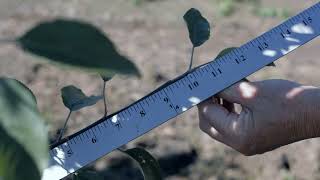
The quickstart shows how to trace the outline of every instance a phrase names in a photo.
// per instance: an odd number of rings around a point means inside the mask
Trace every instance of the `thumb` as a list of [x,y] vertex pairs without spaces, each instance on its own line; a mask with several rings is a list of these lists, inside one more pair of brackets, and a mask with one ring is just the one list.
[[254,83],[250,82],[241,81],[234,84],[221,92],[217,94],[217,96],[226,100],[232,103],[237,103],[243,105],[249,105],[256,96],[258,90]]
[[238,119],[238,114],[234,113],[235,112],[230,112],[224,107],[218,104],[205,102],[199,105],[198,108],[199,113],[200,121],[205,121],[211,126],[215,128],[216,130],[222,134],[226,134],[230,132],[230,127],[232,123]]

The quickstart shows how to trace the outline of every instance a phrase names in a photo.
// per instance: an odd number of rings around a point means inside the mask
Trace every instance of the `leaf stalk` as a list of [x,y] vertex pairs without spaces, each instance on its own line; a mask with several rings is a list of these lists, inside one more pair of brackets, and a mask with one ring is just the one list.
[[5,39],[0,39],[0,43],[2,44],[15,43],[16,43],[16,39],[12,38],[13,39],[7,38]]
[[57,140],[58,143],[62,138],[65,132],[67,124],[70,118],[72,111],[70,110],[68,115],[66,119],[62,130],[61,131]]
[[103,88],[103,92],[102,92],[104,104],[104,118],[106,118],[108,113],[107,104],[106,99],[106,95],[105,91],[106,87],[106,81],[104,81]]
[[195,46],[192,47],[191,55],[190,62],[188,70],[188,73],[191,69],[193,64],[193,59]]

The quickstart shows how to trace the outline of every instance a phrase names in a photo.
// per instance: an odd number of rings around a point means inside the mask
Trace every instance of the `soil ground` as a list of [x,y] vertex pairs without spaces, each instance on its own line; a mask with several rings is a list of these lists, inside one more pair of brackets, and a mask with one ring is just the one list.
[[[142,79],[117,76],[108,83],[107,90],[109,106],[109,111],[113,112],[139,99],[165,82],[186,71],[190,54],[191,46],[182,16],[187,9],[194,7],[200,9],[204,16],[208,18],[213,27],[212,38],[204,45],[196,50],[195,59],[197,65],[210,61],[216,56],[218,52],[227,47],[238,46],[259,35],[281,22],[282,18],[269,18],[256,16],[251,11],[251,6],[243,4],[238,6],[231,16],[225,17],[218,15],[217,2],[213,0],[191,0],[187,1],[179,0],[166,0],[150,1],[137,5],[127,0],[71,0],[67,1],[61,0],[50,1],[46,0],[0,0],[0,38],[16,37],[32,26],[41,21],[59,17],[77,18],[91,22],[102,29],[115,43],[121,52],[132,59],[136,63],[143,75]],[[293,144],[262,155],[246,157],[224,145],[211,139],[199,130],[197,112],[195,108],[128,144],[127,147],[142,146],[158,158],[166,179],[173,180],[194,179],[225,180],[266,180],[273,179],[277,180],[294,179],[301,180],[320,179],[320,139],[308,140]],[[1,45],[0,52],[0,76],[9,76],[20,80],[28,85],[36,94],[42,113],[49,121],[51,137],[61,127],[68,112],[63,106],[60,96],[60,88],[66,85],[73,84],[81,88],[88,94],[99,94],[102,88],[102,83],[97,75],[71,69],[67,69],[44,63],[38,58],[25,53],[12,45]],[[278,61],[276,68],[266,68],[249,77],[251,81],[276,78],[292,80],[320,87],[320,65],[318,49],[320,45],[320,39],[317,39]],[[127,158],[117,152],[113,152],[92,165],[107,179],[143,179],[137,166]],[[72,134],[103,116],[103,103],[96,106],[74,113],[68,127],[67,134]],[[319,1],[313,0],[264,0],[263,4],[267,7],[288,8],[293,14]]]

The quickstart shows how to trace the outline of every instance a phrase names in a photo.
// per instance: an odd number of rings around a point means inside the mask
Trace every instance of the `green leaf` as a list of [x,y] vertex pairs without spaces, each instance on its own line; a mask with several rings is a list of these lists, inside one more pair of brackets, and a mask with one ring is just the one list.
[[113,77],[112,75],[112,77],[101,75],[100,76],[103,80],[104,81],[106,82],[112,79]]
[[229,47],[231,48],[227,48],[223,50],[219,53],[215,59],[217,59],[227,54],[235,49],[237,49],[237,47]]
[[210,35],[210,26],[209,22],[205,19],[197,9],[193,8],[192,8],[188,10],[183,17],[186,23],[188,28],[189,34],[190,39],[194,47],[196,47],[200,46],[209,39]]
[[85,107],[91,106],[95,104],[104,97],[102,96],[93,96],[87,97],[82,91],[82,90],[74,86],[70,85],[70,86],[63,87],[61,90],[62,98],[64,105],[71,111],[76,111],[81,109]]
[[29,52],[49,59],[55,62],[78,67],[98,72],[108,77],[112,77],[113,75],[118,73],[123,74],[136,75],[140,75],[138,70],[134,64],[128,59],[118,53],[114,45],[108,37],[101,31],[92,25],[84,22],[73,20],[57,19],[52,21],[40,23],[30,30],[17,40],[23,49]]
[[41,116],[37,108],[36,102],[32,93],[28,88],[20,82],[13,79],[5,78],[0,78],[0,179],[10,180],[31,179],[35,180],[40,179],[42,171],[47,165],[48,155],[48,144],[47,129]]
[[162,180],[161,170],[159,164],[155,158],[149,153],[145,150],[141,148],[135,148],[123,151],[121,151],[128,155],[136,161],[140,166],[143,173],[144,177],[145,180]]
[[[229,47],[231,48],[227,48],[223,50],[217,55],[216,59],[217,59],[227,54],[235,49],[239,48],[237,47]],[[250,81],[245,78],[241,80],[244,81]]]
[[[231,48],[227,48],[223,50],[217,55],[216,59],[217,59],[225,55],[233,50],[237,48],[238,47],[229,47]],[[274,62],[273,62],[268,65],[267,66],[277,67],[276,66]]]
[[0,179],[7,180],[11,180],[30,179],[39,180],[40,178],[40,172],[37,166],[31,157],[24,149],[24,147],[17,143],[17,141],[9,135],[8,135],[4,129],[0,126],[0,142],[1,140],[0,147]]
[[27,91],[32,98],[34,102],[34,104],[37,104],[37,101],[35,96],[31,90],[32,89],[30,89],[25,85],[21,82],[17,80],[13,79],[9,79],[9,78],[6,80],[10,81],[14,81],[20,84],[22,87],[23,88]]
[[276,64],[273,62],[269,64],[266,66],[272,67],[276,67]]

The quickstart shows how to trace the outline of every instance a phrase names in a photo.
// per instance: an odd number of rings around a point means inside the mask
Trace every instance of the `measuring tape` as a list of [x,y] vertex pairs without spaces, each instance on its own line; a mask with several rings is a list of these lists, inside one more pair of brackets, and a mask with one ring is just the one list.
[[76,171],[121,146],[155,128],[166,122],[170,119],[184,112],[206,99],[212,96],[269,64],[315,38],[320,34],[320,1],[318,3],[281,24],[253,40],[236,49],[220,58],[198,67],[174,80],[170,81],[145,97],[129,106],[99,121],[66,138],[58,144],[52,146],[50,152],[50,159],[48,168],[44,170],[42,180],[55,180],[60,179]]

